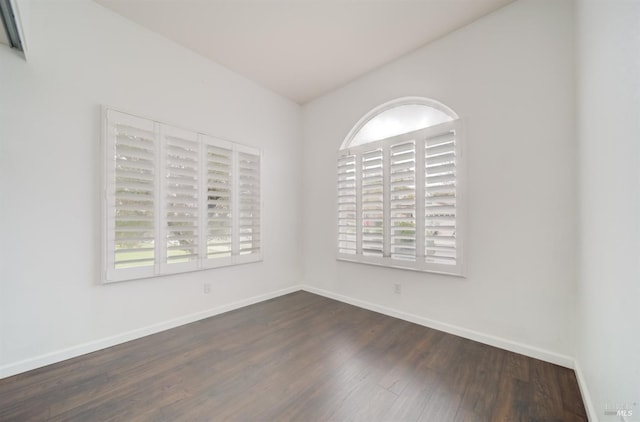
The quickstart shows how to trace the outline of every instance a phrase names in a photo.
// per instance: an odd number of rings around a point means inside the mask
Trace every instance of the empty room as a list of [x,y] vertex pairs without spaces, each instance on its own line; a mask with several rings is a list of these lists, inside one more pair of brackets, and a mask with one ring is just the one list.
[[640,0],[0,0],[0,421],[532,421],[640,421]]

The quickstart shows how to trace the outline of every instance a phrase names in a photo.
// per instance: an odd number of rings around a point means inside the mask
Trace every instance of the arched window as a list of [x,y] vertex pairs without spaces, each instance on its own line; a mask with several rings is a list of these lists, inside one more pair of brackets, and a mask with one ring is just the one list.
[[462,137],[460,120],[455,112],[441,103],[424,98],[411,97],[399,99],[382,105],[367,113],[354,127],[345,139],[339,152],[337,173],[338,209],[338,259],[385,266],[458,275],[463,275],[463,238],[464,168],[462,160]]

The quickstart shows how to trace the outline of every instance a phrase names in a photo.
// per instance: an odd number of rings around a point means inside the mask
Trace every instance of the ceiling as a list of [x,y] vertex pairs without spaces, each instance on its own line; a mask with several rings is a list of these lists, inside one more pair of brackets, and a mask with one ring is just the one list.
[[509,0],[94,0],[99,4],[224,66],[299,104],[303,104],[411,51],[467,24],[513,1]]

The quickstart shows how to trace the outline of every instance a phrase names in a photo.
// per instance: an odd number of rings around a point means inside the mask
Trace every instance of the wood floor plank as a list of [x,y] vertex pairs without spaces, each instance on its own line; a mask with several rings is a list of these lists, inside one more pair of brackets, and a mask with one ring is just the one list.
[[531,371],[530,375],[533,389],[532,406],[532,421],[554,421],[563,422],[564,407],[562,401],[562,394],[560,388],[559,372],[556,366],[546,362],[534,360],[531,365]]
[[414,376],[410,378],[398,398],[386,412],[383,412],[377,420],[388,421],[417,421],[420,417],[433,396],[441,386],[441,381],[440,374],[428,368],[421,368],[414,371]]
[[446,385],[441,384],[435,391],[427,402],[418,420],[420,422],[443,421],[454,421],[462,399],[462,394],[457,391],[449,389]]
[[504,369],[504,375],[510,377],[519,379],[525,382],[529,382],[530,378],[529,379],[530,368],[529,364],[532,359],[525,356],[514,353],[509,353],[505,356]]
[[587,421],[574,373],[570,370],[305,292],[297,292],[12,377],[0,380],[0,421],[147,421],[276,420],[449,421]]
[[497,398],[497,394],[505,356],[507,353],[499,349],[477,343],[472,342],[473,348],[468,351],[465,359],[471,367],[475,367],[475,372],[472,373],[471,378],[466,381],[466,387],[459,411],[456,417],[456,421],[472,420],[479,421],[490,421]]
[[422,368],[426,369],[426,358],[425,350],[428,350],[434,341],[437,331],[412,324],[411,341],[409,342],[412,346],[407,354],[395,362],[392,367],[383,377],[380,382],[381,386],[398,395],[402,395],[405,389],[410,388],[409,385],[415,380]]
[[507,375],[500,376],[500,379],[496,399],[492,412],[491,420],[495,422],[529,422],[530,406],[533,394],[531,384],[514,377]]

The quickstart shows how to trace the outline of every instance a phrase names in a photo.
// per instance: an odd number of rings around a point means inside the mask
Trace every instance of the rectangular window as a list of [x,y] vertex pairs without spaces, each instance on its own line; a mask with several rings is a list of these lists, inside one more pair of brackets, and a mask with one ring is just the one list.
[[261,154],[259,150],[105,108],[105,236],[106,241],[105,282],[121,281],[257,261],[262,260],[261,237]]
[[384,266],[457,275],[463,275],[463,208],[464,169],[462,158],[460,122],[456,120],[427,128],[341,150],[338,157],[337,180],[338,205],[337,220],[338,226],[337,241],[338,259]]

